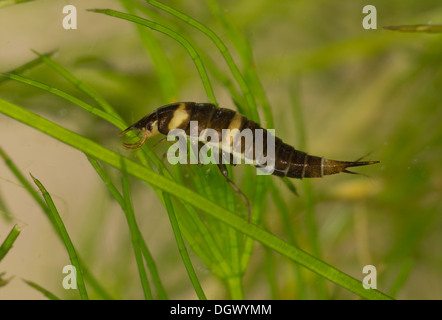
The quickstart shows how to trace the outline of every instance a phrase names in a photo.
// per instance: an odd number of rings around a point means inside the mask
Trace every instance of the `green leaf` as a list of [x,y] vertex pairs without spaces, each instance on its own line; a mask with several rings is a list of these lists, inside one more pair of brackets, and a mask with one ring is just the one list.
[[217,104],[214,92],[209,78],[207,74],[204,66],[201,60],[200,56],[188,39],[182,35],[174,31],[169,28],[155,22],[132,15],[125,13],[116,11],[109,9],[89,9],[88,11],[100,13],[126,20],[145,26],[157,31],[165,34],[177,41],[182,45],[183,45],[190,55],[198,71],[207,95],[208,101],[216,105]]
[[80,295],[83,300],[87,300],[88,298],[87,292],[85,287],[83,278],[82,269],[78,258],[72,242],[69,236],[61,218],[50,195],[44,187],[42,183],[31,174],[32,178],[42,194],[46,203],[55,222],[69,255],[71,263],[75,267],[76,271],[76,277],[79,291]]
[[415,33],[442,33],[442,25],[421,24],[417,24],[415,25],[407,25],[389,26],[385,26],[382,28],[389,30],[402,32]]
[[23,279],[24,282],[33,288],[40,292],[44,295],[51,300],[60,300],[58,297],[46,289],[45,289],[39,285],[31,281],[25,280]]
[[1,261],[12,247],[13,244],[17,238],[21,231],[20,227],[18,225],[14,225],[10,232],[0,247],[0,261]]

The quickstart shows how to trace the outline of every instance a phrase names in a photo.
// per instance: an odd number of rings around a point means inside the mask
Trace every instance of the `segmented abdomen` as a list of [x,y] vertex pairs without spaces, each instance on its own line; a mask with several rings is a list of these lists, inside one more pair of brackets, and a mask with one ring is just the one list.
[[[219,108],[212,104],[204,103],[184,102],[170,105],[157,109],[158,125],[158,130],[163,134],[167,134],[174,129],[181,129],[185,131],[187,135],[190,135],[190,121],[198,121],[198,137],[207,128],[213,129],[218,133],[219,141],[222,141],[222,129],[237,129],[241,131],[245,129],[250,129],[254,135],[256,129],[261,129],[263,133],[263,155],[267,156],[267,131],[254,122],[232,110],[223,108]],[[273,174],[282,177],[286,176],[294,178],[313,177],[320,177],[323,173],[321,169],[322,158],[308,155],[307,153],[296,150],[290,145],[283,143],[281,139],[275,137],[275,165]],[[241,138],[241,152],[247,155],[246,145]],[[252,143],[248,148],[254,148],[255,140]],[[255,160],[255,154],[251,152],[253,159],[249,160]]]

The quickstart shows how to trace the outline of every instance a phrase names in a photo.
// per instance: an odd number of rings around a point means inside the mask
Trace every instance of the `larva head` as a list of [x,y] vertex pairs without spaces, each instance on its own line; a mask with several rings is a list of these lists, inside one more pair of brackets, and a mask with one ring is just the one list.
[[149,138],[159,134],[158,127],[158,120],[157,113],[153,112],[143,118],[120,133],[122,135],[132,130],[138,130],[141,134],[141,139],[137,142],[132,144],[126,143],[122,143],[126,148],[133,149],[140,148]]

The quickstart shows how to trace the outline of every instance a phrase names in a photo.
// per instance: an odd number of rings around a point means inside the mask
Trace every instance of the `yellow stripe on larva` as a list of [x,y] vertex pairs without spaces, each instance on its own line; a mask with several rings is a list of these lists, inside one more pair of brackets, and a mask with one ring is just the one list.
[[242,125],[243,121],[243,116],[237,113],[236,113],[232,119],[227,129],[230,130],[225,136],[223,142],[224,145],[230,146],[233,144],[234,138],[239,132],[240,134],[240,129]]
[[178,128],[183,122],[188,120],[189,118],[189,113],[187,112],[185,103],[180,103],[176,110],[174,112],[172,118],[169,123],[168,125],[168,129],[171,130]]
[[233,129],[237,129],[239,130],[241,128],[243,120],[244,117],[241,115],[237,113],[236,113],[232,119],[229,125],[228,129],[233,130]]

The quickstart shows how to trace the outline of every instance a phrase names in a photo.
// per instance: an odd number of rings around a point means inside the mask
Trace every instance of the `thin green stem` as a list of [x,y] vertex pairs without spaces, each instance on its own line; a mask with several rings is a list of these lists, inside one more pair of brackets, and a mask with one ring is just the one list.
[[162,33],[167,35],[177,41],[185,47],[192,59],[196,67],[202,81],[209,103],[217,104],[214,92],[211,83],[201,59],[198,53],[194,48],[190,42],[182,35],[158,23],[129,14],[108,9],[91,9],[87,11],[89,11],[106,14],[107,15],[126,20],[145,26]]
[[54,70],[60,75],[67,80],[81,91],[85,93],[89,96],[93,98],[103,109],[105,111],[109,114],[117,119],[121,119],[120,115],[108,104],[106,100],[91,87],[72,75],[71,73],[60,65],[56,63],[47,55],[41,54],[33,49],[32,51],[40,57],[41,60]]
[[14,225],[10,232],[0,247],[0,262],[5,256],[12,247],[13,244],[19,235],[21,231],[20,227],[18,225]]
[[[5,152],[0,148],[0,155],[4,160],[6,164],[11,171],[24,187],[27,191],[37,203],[45,214],[49,220],[60,239],[62,239],[61,234],[51,213],[48,207],[45,202],[38,193],[27,180],[19,169]],[[102,298],[107,299],[111,299],[111,298],[85,266],[84,265],[83,270],[84,276],[87,280],[90,285]]]
[[[152,276],[153,282],[157,290],[159,299],[167,299],[167,295],[162,284],[156,265],[138,227],[137,223],[131,225],[135,230],[137,234],[136,241],[138,241],[139,247],[145,259],[148,268]],[[127,219],[129,214],[125,212],[127,204],[124,198],[117,189],[111,181],[108,175],[104,171],[96,159],[88,157],[88,159],[95,170],[103,181],[110,192],[119,204],[125,214]],[[134,237],[131,229],[131,235],[133,239]]]
[[28,285],[40,292],[44,295],[51,300],[61,300],[58,297],[48,290],[42,287],[34,282],[22,279]]
[[259,116],[256,109],[256,103],[247,83],[241,73],[227,47],[218,35],[209,28],[193,18],[182,12],[163,3],[161,3],[155,0],[146,0],[146,2],[153,6],[165,11],[171,14],[192,26],[199,30],[211,39],[222,55],[244,95],[247,106],[246,112],[249,117],[259,123]]
[[135,217],[131,201],[129,185],[129,181],[126,170],[125,165],[122,159],[121,164],[123,175],[122,180],[124,205],[123,210],[125,214],[128,223],[131,236],[134,253],[145,298],[145,299],[152,300],[152,294],[148,280],[143,261],[141,253],[140,244],[142,242],[139,236],[140,234]]
[[14,74],[3,74],[3,76],[22,83],[30,85],[56,95],[67,100],[89,112],[94,115],[95,115],[112,124],[122,130],[126,128],[125,124],[120,117],[113,116],[112,114],[103,111],[97,108],[86,103],[79,99],[52,86],[44,84],[40,82],[21,76]]
[[[321,258],[321,252],[318,235],[318,231],[315,214],[315,201],[311,181],[304,179],[303,184],[306,202],[306,221],[310,242],[312,245],[312,249],[313,253],[316,257]],[[292,92],[292,100],[294,115],[295,127],[297,128],[299,149],[306,150],[307,141],[306,136],[306,132],[304,124],[304,119],[299,95],[300,91],[299,84]],[[327,296],[327,289],[325,283],[322,278],[319,278],[317,287],[319,295],[324,300]]]
[[[256,110],[257,106],[255,100],[255,96],[257,97],[264,112],[267,128],[274,128],[274,124],[273,117],[269,102],[264,91],[261,83],[257,74],[252,52],[249,42],[248,42],[225,16],[217,0],[205,0],[211,10],[214,16],[218,18],[231,41],[234,45],[242,60],[243,64],[244,76],[242,80],[235,77],[241,88],[246,98],[249,93],[253,100],[252,108]],[[244,81],[246,88],[246,92],[244,91],[245,87],[240,84]],[[250,104],[251,100],[247,100]]]
[[82,269],[74,247],[72,242],[65,227],[61,218],[50,195],[44,187],[42,183],[31,174],[31,176],[37,186],[40,190],[53,218],[60,233],[69,255],[71,263],[75,267],[76,271],[76,275],[77,283],[80,295],[83,300],[87,300],[88,298],[87,292],[85,287],[83,278]]
[[200,300],[206,300],[206,297],[199,281],[196,274],[187,251],[185,244],[182,237],[181,232],[173,207],[169,194],[165,193],[163,194],[166,207],[169,217],[170,221],[176,240],[178,247],[179,252],[187,271],[188,275],[197,295]]
[[[177,100],[177,86],[175,72],[171,63],[160,43],[154,36],[151,30],[137,24],[136,27],[143,45],[150,56],[156,72],[162,97],[166,101],[172,102]],[[142,9],[147,9],[144,5],[141,7],[142,4],[132,1],[120,0],[121,3],[130,14],[134,14],[135,8]]]
[[[12,70],[7,73],[11,74],[19,74],[31,69],[36,66],[42,63],[42,59],[39,57],[36,58],[24,64],[19,67]],[[51,56],[55,53],[54,52],[50,52],[45,55],[49,57]],[[7,80],[7,78],[0,78],[0,83],[1,83]]]
[[37,203],[49,219],[54,228],[58,233],[58,229],[55,226],[55,222],[45,202],[34,188],[25,177],[9,156],[8,156],[0,146],[0,155],[9,169],[19,181],[21,184]]

